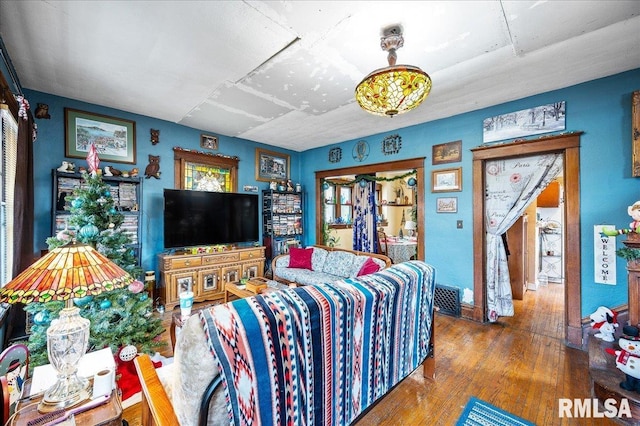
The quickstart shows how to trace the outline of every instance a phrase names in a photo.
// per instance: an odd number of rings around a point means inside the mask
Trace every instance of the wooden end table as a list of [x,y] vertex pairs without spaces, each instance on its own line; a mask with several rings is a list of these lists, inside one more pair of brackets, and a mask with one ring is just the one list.
[[[113,390],[110,398],[106,403],[94,408],[75,415],[75,424],[78,426],[122,426],[122,418],[123,410],[117,390]],[[30,421],[45,415],[38,412],[37,407],[43,396],[41,393],[30,398],[27,397],[19,401],[16,407],[16,414],[12,421],[8,423],[9,425],[22,426],[26,425]],[[23,395],[29,395],[31,384],[31,380],[27,380],[24,385],[23,391]],[[83,401],[79,405],[88,401]]]
[[257,295],[254,292],[247,290],[245,286],[237,283],[225,283],[225,303],[229,301],[229,295],[233,295],[239,298],[244,298],[253,296]]

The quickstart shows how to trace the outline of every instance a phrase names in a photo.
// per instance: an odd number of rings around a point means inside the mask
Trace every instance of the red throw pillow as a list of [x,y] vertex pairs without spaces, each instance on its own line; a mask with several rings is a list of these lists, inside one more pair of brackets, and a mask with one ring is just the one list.
[[364,263],[360,269],[357,275],[357,276],[361,276],[366,275],[377,272],[380,270],[380,265],[377,264],[373,259],[369,257]]
[[306,249],[291,247],[289,253],[289,268],[295,268],[312,270],[312,260],[313,248]]

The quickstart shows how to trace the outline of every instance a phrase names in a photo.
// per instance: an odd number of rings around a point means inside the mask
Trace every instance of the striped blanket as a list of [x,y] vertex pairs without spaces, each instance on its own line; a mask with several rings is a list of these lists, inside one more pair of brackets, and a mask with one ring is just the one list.
[[307,286],[259,295],[203,310],[200,315],[209,346],[219,365],[228,406],[229,425],[348,425],[364,410],[417,367],[428,354],[433,305],[434,269],[419,260],[396,265],[374,274],[323,285]]

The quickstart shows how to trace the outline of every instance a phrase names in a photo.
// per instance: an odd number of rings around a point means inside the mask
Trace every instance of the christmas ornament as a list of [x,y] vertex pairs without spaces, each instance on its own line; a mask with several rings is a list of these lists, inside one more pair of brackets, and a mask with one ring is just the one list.
[[49,323],[50,322],[49,315],[47,311],[40,311],[35,314],[33,318],[33,322],[38,325],[45,325]]
[[106,299],[102,301],[101,300],[100,307],[102,309],[107,309],[111,307],[112,305],[111,301],[107,299]]
[[83,307],[90,303],[93,298],[92,296],[83,296],[85,297],[75,298],[73,300],[74,304],[79,307]]
[[71,240],[73,236],[73,232],[66,228],[65,229],[60,231],[56,234],[56,238],[61,241],[66,242]]
[[147,300],[148,296],[148,294],[146,293],[142,293],[144,294],[141,294],[139,299],[140,301],[144,301]]
[[107,201],[107,199],[103,197],[101,197],[96,200],[100,205],[104,205]]
[[412,187],[416,185],[417,184],[417,180],[414,178],[412,177],[408,179],[407,184],[408,186]]
[[137,353],[137,349],[135,346],[131,345],[126,345],[120,352],[119,357],[122,361],[127,362],[132,360],[136,357]]
[[80,228],[79,233],[81,237],[86,238],[92,238],[99,234],[99,230],[96,225],[91,224],[87,224]]
[[106,197],[110,197],[111,195],[111,193],[108,189],[104,191],[104,196]]
[[76,198],[72,200],[71,204],[73,208],[78,208],[82,207],[83,203],[83,202],[80,198]]
[[117,209],[116,211],[115,207],[112,207],[109,209],[109,213],[111,214],[115,214],[117,213]]
[[144,290],[144,285],[141,281],[137,280],[136,280],[129,284],[128,289],[133,293],[139,293]]
[[363,179],[364,180],[360,180],[359,185],[362,188],[366,188],[367,184],[367,181]]

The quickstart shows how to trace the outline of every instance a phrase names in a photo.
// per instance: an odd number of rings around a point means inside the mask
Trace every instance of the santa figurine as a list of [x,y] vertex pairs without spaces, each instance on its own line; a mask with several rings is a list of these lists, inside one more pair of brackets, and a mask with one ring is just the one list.
[[619,326],[617,319],[617,313],[604,306],[600,306],[596,311],[589,316],[591,322],[591,326],[593,329],[599,331],[593,336],[608,342],[613,342],[614,340],[615,329]]

